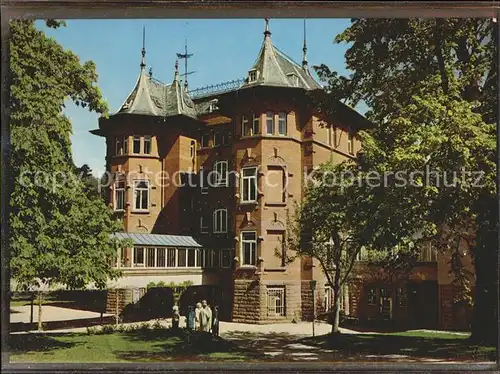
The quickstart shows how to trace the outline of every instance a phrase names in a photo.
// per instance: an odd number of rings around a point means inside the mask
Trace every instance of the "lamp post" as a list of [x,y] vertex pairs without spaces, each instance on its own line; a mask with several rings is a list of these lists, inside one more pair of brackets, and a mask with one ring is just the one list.
[[312,292],[313,308],[312,328],[313,338],[315,335],[315,308],[316,310],[315,303],[315,290],[317,281],[315,280],[310,280],[310,288]]

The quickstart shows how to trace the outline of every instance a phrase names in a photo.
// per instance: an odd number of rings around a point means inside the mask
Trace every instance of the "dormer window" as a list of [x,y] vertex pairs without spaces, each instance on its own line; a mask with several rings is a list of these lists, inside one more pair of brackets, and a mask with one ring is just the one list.
[[219,109],[217,105],[218,100],[213,100],[209,103],[209,107],[208,109],[209,113],[211,113]]
[[257,79],[257,70],[250,70],[249,73],[249,83],[255,82]]
[[298,87],[299,85],[299,78],[296,74],[292,73],[291,73],[287,75],[289,79],[289,80],[294,87]]

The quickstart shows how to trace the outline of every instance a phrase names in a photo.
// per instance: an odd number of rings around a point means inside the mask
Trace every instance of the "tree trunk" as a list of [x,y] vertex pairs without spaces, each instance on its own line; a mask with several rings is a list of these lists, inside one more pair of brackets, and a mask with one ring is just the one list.
[[476,280],[475,290],[474,307],[471,340],[475,343],[496,346],[498,337],[498,271],[497,267],[498,263],[498,199],[487,197],[480,200],[478,220],[478,228],[476,232],[476,245],[473,249]]
[[476,284],[475,288],[474,309],[471,339],[473,343],[496,346],[498,337],[498,292],[496,264],[498,260],[494,248],[490,248],[490,253],[486,254],[484,253],[480,256],[476,256],[475,261]]
[[339,333],[340,301],[340,271],[341,273],[340,264],[340,255],[336,262],[335,267],[336,265],[335,274],[333,287],[334,295],[333,316],[332,325],[332,329],[331,334],[335,334]]
[[42,293],[40,290],[38,293],[38,331],[42,331],[43,330],[42,321]]

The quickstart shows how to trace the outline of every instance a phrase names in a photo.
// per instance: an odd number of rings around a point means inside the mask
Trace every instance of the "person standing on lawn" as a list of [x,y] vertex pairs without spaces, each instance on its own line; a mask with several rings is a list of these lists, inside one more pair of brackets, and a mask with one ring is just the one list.
[[212,318],[212,312],[205,299],[202,302],[202,308],[200,314],[200,323],[201,331],[207,332],[211,332]]
[[197,331],[201,331],[201,323],[200,316],[202,308],[202,305],[199,301],[197,304],[196,302],[195,315],[195,330]]
[[172,328],[174,329],[178,329],[179,327],[180,316],[179,309],[177,305],[175,305],[173,306],[172,323]]
[[213,320],[212,329],[212,334],[216,336],[220,335],[219,334],[219,311],[218,306],[214,306]]
[[189,331],[193,331],[195,328],[195,317],[196,319],[195,312],[193,306],[190,305],[188,308],[187,321],[187,328]]

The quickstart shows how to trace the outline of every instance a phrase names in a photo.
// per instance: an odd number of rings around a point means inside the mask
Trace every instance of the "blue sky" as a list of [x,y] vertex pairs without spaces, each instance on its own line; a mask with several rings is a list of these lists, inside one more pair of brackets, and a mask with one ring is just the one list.
[[[112,113],[116,112],[135,85],[140,68],[143,25],[146,29],[146,58],[147,70],[152,65],[154,77],[169,84],[173,77],[176,53],[183,52],[186,37],[189,51],[195,55],[189,59],[189,69],[196,72],[188,77],[190,89],[244,77],[256,58],[262,42],[265,23],[264,19],[158,19],[150,20],[130,19],[126,20],[69,20],[66,27],[48,30],[40,20],[37,25],[66,48],[77,54],[82,62],[92,60],[97,66],[98,84]],[[308,61],[311,66],[324,63],[341,74],[346,74],[344,54],[348,46],[333,43],[333,38],[351,24],[348,19],[308,19],[306,23],[307,29]],[[93,170],[95,175],[101,175],[105,170],[105,139],[90,134],[89,130],[98,128],[98,115],[70,104],[64,111],[73,124],[72,147],[74,161],[77,165],[88,164]],[[298,63],[302,60],[303,19],[270,19],[270,26],[273,43]],[[181,74],[184,68],[180,63]]]

